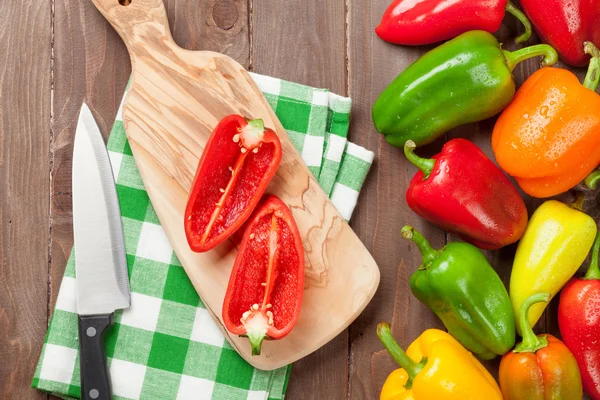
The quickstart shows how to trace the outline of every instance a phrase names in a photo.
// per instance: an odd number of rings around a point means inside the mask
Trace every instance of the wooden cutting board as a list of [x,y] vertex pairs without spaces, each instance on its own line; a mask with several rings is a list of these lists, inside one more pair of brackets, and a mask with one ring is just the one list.
[[[378,268],[370,254],[324,193],[304,163],[266,100],[244,68],[231,58],[215,52],[186,50],[177,46],[170,33],[165,8],[161,0],[92,0],[124,40],[131,58],[133,77],[124,105],[123,121],[136,163],[159,219],[177,255],[201,298],[234,348],[251,364],[260,369],[271,370],[293,362],[319,348],[345,329],[363,310],[375,293],[380,277]],[[200,255],[189,250],[183,227],[183,217],[188,195],[203,148],[213,129],[222,118],[233,113],[252,118],[263,118],[266,126],[276,131],[283,145],[283,160],[267,191],[280,197],[291,209],[298,225],[306,254],[306,281],[302,311],[296,327],[282,340],[264,342],[261,356],[251,356],[248,340],[228,333],[222,324],[221,309],[230,273],[237,251],[231,241]]]

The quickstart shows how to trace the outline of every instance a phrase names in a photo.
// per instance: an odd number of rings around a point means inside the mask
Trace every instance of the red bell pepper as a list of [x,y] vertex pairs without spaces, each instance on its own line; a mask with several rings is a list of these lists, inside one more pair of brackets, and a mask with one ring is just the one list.
[[600,242],[600,234],[598,234],[593,247],[590,265],[586,275],[581,279],[572,279],[563,289],[561,293],[558,312],[558,319],[560,331],[564,342],[576,358],[582,376],[583,388],[592,400],[600,400],[600,271],[599,264]]
[[230,278],[224,301],[222,313],[224,324],[228,331],[234,334],[247,336],[250,341],[253,355],[259,355],[264,338],[279,339],[287,335],[296,324],[301,306],[304,287],[304,252],[301,238],[290,210],[280,199],[274,196],[268,196],[252,217],[245,230]]
[[564,62],[574,66],[584,66],[588,64],[590,58],[584,51],[584,41],[590,41],[600,48],[600,2],[596,0],[520,0],[520,4],[532,23],[541,39],[555,48]]
[[267,187],[281,161],[282,153],[281,144],[275,132],[264,128],[263,120],[259,119],[249,121],[238,115],[229,115],[219,122],[212,133],[202,154],[185,211],[184,227],[189,246],[193,251],[202,252],[209,250],[226,240],[248,219]]
[[508,0],[394,0],[386,10],[379,25],[376,29],[377,36],[388,42],[403,45],[421,45],[430,44],[450,39],[471,30],[482,30],[493,33],[499,29],[506,11],[512,14],[522,22],[526,31],[516,39],[517,44],[527,41],[531,34],[531,25],[526,16]]
[[406,199],[409,206],[416,214],[445,230],[456,233],[464,240],[482,249],[496,249],[515,242],[520,239],[525,230],[528,218],[525,204],[514,186],[502,172],[477,146],[465,139],[453,139],[446,143],[441,152],[430,159],[419,158],[414,152],[415,142],[408,140],[403,149],[408,160],[420,169],[412,179],[406,194]]

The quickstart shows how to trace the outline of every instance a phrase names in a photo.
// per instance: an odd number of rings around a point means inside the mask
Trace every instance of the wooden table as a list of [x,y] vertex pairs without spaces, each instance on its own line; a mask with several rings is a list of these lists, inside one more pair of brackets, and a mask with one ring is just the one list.
[[[376,152],[376,162],[362,193],[351,224],[374,256],[381,270],[381,284],[375,298],[353,325],[324,347],[294,365],[287,399],[375,399],[394,363],[381,346],[374,331],[377,321],[390,320],[394,333],[405,347],[427,327],[441,327],[440,321],[411,295],[407,280],[420,261],[417,249],[398,235],[402,224],[414,224],[439,248],[452,237],[417,218],[404,203],[404,192],[416,168],[408,165],[400,150],[388,145],[372,126],[370,112],[374,99],[396,75],[429,48],[406,48],[385,44],[373,32],[389,0],[270,0],[167,0],[167,8],[174,37],[184,48],[216,50],[232,56],[252,71],[323,88],[354,98],[350,139]],[[0,399],[39,399],[48,397],[29,387],[72,243],[71,186],[71,155],[77,115],[84,98],[93,109],[104,134],[109,133],[131,69],[126,51],[117,35],[88,0],[0,0],[0,222]],[[462,136],[474,141],[490,154],[489,137],[494,121],[490,120],[449,131],[447,138]],[[487,253],[489,259],[507,283],[515,247],[514,245],[500,251]],[[515,75],[518,85],[539,66],[538,60],[532,60],[516,68]],[[510,17],[497,35],[512,48],[509,38],[516,37],[517,25]],[[555,301],[538,327],[557,333]],[[428,156],[440,150],[443,141],[438,141],[420,153]],[[599,217],[598,199],[590,199],[590,212]],[[527,201],[531,212],[540,201]],[[488,363],[494,372],[498,362]]]

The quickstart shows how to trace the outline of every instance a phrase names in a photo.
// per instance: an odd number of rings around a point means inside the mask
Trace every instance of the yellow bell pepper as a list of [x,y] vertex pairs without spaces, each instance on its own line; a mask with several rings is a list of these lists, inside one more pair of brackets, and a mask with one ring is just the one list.
[[388,323],[382,322],[377,327],[377,333],[384,346],[402,368],[393,371],[388,377],[384,385],[380,396],[382,400],[502,400],[502,395],[500,389],[494,379],[480,362],[455,339],[447,333],[436,329],[430,329],[425,331],[410,345],[405,353],[394,340]]
[[[597,225],[593,218],[580,211],[584,199],[581,195],[574,204],[569,205],[553,200],[544,202],[534,213],[531,218],[524,234],[519,243],[515,257],[510,280],[510,296],[516,318],[524,301],[534,294],[542,292],[549,292],[552,299],[576,272],[585,260],[593,244],[597,230]],[[532,306],[529,312],[528,319],[531,326],[536,324],[548,303],[539,303]],[[519,321],[516,320],[517,330],[521,333]]]

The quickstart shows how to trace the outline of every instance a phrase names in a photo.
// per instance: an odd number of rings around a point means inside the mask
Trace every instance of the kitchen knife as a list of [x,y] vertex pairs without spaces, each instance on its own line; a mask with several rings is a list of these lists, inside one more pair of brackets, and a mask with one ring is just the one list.
[[77,293],[77,311],[79,315],[79,334],[81,389],[81,399],[108,400],[112,398],[104,348],[103,334],[111,324],[114,311],[130,307],[130,294],[123,233],[120,210],[116,188],[108,153],[99,129],[89,108],[83,103],[78,120],[73,151],[72,178],[74,241],[76,269]]

